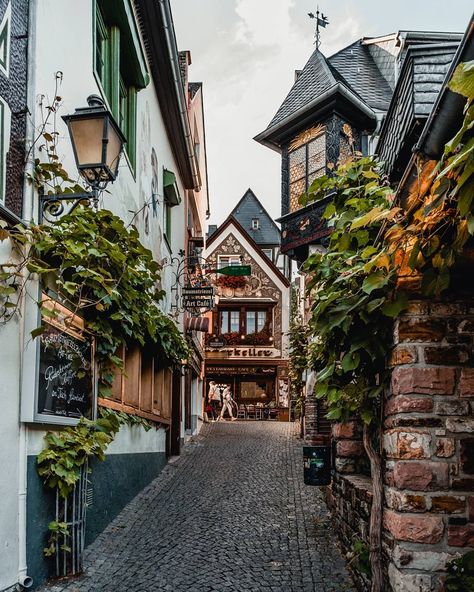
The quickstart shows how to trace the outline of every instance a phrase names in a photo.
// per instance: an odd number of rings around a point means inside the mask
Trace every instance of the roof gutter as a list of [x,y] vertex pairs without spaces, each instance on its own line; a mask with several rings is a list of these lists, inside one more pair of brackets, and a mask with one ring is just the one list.
[[262,132],[253,139],[266,146],[278,151],[279,149],[278,145],[270,140],[269,138],[280,130],[288,125],[288,123],[298,119],[303,115],[312,110],[327,99],[338,92],[351,102],[370,118],[376,120],[375,112],[366,104],[352,93],[347,87],[339,82],[337,83],[309,103],[295,112],[291,117],[280,122]]
[[162,16],[164,33],[171,63],[173,79],[176,93],[178,99],[180,116],[185,136],[187,154],[191,167],[193,182],[193,190],[200,191],[202,184],[199,168],[194,150],[193,140],[188,117],[188,110],[181,77],[175,33],[174,31],[172,15],[169,0],[159,0],[159,3]]

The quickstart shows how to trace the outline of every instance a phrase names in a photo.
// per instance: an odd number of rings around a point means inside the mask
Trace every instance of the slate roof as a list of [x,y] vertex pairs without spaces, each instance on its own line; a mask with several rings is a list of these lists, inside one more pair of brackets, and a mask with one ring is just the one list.
[[318,96],[327,91],[337,84],[338,81],[335,76],[332,69],[328,66],[326,59],[319,50],[315,50],[302,70],[290,91],[270,123],[268,128],[279,123],[297,111]]
[[371,108],[387,111],[392,95],[392,90],[377,66],[367,46],[362,44],[361,40],[359,40],[345,48],[328,58],[329,63],[344,79],[351,89],[355,91]]
[[[262,246],[279,245],[281,240],[279,229],[269,214],[250,188],[249,188],[232,211],[230,217],[234,218],[252,238],[257,245]],[[259,230],[252,230],[252,219],[259,218]]]

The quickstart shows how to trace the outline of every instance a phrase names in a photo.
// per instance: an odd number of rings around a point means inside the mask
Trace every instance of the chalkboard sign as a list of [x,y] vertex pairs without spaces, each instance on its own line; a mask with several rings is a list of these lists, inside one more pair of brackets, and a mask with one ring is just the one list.
[[[43,319],[44,331],[40,336],[39,357],[39,373],[37,407],[38,414],[68,418],[78,418],[84,416],[92,419],[94,404],[94,382],[92,341],[85,337],[77,320],[82,321],[68,310],[68,323],[61,322],[64,317],[59,316],[53,319]],[[56,303],[55,308],[62,307]]]

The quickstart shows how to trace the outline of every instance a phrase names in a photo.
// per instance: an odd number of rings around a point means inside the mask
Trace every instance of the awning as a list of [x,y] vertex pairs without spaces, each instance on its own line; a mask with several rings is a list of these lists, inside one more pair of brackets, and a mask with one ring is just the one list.
[[165,198],[166,201],[169,205],[174,206],[181,204],[181,197],[178,188],[175,174],[167,169],[163,169],[163,183]]
[[190,317],[186,318],[185,323],[185,330],[190,331],[209,332],[209,318],[201,316],[199,317]]

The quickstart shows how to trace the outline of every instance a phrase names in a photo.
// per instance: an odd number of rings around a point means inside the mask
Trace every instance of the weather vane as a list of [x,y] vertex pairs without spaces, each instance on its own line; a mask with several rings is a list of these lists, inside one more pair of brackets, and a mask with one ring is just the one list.
[[321,43],[320,32],[320,27],[325,28],[329,23],[328,19],[323,13],[319,11],[319,7],[318,5],[316,15],[310,12],[308,15],[311,19],[316,19],[316,26],[315,39],[316,49],[319,49]]

